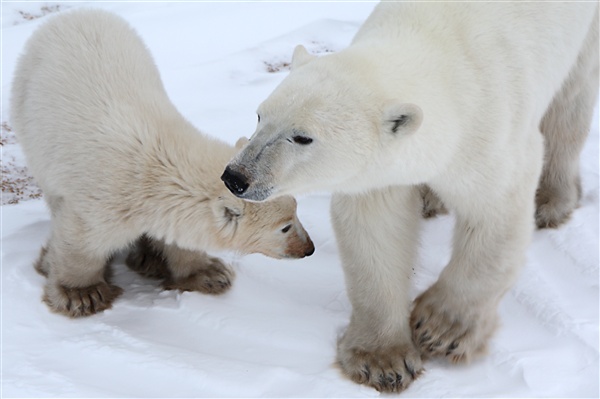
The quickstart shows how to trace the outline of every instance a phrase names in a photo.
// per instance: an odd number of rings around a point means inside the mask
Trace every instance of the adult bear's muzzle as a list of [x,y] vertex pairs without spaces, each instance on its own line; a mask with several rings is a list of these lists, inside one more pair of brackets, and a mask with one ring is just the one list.
[[228,165],[221,177],[221,179],[225,184],[228,189],[235,195],[239,197],[247,190],[249,186],[248,179],[242,174],[231,169]]

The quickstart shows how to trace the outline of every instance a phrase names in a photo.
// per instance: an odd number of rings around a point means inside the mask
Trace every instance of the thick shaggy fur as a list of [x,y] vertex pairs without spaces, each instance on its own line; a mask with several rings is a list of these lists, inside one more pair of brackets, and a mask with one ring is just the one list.
[[136,242],[127,262],[134,269],[163,279],[166,287],[217,293],[229,288],[234,272],[218,259],[208,256],[203,250],[233,250],[245,253],[257,252],[277,258],[301,258],[315,251],[312,242],[296,216],[296,202],[291,196],[265,203],[249,203],[232,196],[219,180],[220,173],[237,151],[234,147],[201,134],[181,116],[169,100],[151,56],[138,36],[121,18],[103,11],[83,10],[56,16],[32,35],[18,64],[12,89],[11,114],[17,136],[24,150],[30,170],[41,187],[51,211],[52,223],[51,236],[36,265],[37,270],[48,277],[44,298],[52,310],[74,317],[92,314],[109,307],[121,289],[111,284],[104,271],[112,253]]
[[[409,2],[379,4],[346,50],[316,59],[300,46],[295,52],[291,73],[259,108],[259,124],[250,144],[227,165],[227,176],[236,176],[237,196],[254,200],[324,189],[333,190],[332,215],[353,310],[349,327],[338,343],[338,360],[343,371],[352,379],[384,391],[404,390],[422,370],[421,357],[440,356],[455,362],[466,361],[483,352],[497,324],[497,304],[518,275],[536,221],[539,226],[556,226],[566,220],[580,197],[578,162],[598,93],[598,7],[597,3],[515,2],[503,3]],[[409,296],[409,275],[414,264],[419,230],[420,191],[427,200],[423,213],[439,208],[439,199],[456,214],[453,256],[436,283],[411,303]]]

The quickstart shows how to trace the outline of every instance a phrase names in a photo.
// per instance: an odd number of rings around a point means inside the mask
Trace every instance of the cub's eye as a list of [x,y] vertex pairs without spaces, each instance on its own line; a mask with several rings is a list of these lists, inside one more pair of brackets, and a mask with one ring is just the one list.
[[293,137],[293,141],[298,144],[303,145],[307,145],[311,143],[312,143],[313,140],[311,138],[304,136],[300,136],[298,135]]
[[257,114],[258,123],[259,122],[260,122],[261,119],[260,114]]
[[291,228],[291,224],[290,224],[286,226],[280,231],[283,233],[287,233]]

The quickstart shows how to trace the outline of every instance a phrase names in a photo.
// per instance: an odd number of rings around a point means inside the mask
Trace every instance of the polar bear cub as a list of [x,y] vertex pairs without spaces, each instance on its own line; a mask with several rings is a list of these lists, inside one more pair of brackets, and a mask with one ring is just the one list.
[[[228,165],[221,178],[239,198],[258,200],[324,189],[334,191],[331,212],[353,311],[348,329],[338,342],[337,358],[344,373],[358,383],[364,383],[383,391],[400,391],[409,386],[422,370],[422,357],[443,357],[455,362],[465,362],[483,352],[497,324],[497,305],[525,262],[525,254],[534,226],[555,226],[565,221],[580,199],[578,157],[589,128],[598,91],[598,4],[565,2],[383,2],[376,7],[346,50],[315,59],[300,46],[294,53],[291,73],[258,108],[259,122],[252,140]],[[456,216],[452,258],[435,283],[411,304],[409,285],[418,245],[420,194],[425,184]]]
[[[219,259],[209,256],[204,250],[232,250],[244,253],[260,253],[277,258],[300,258],[312,254],[315,247],[296,216],[296,202],[291,196],[260,204],[247,202],[232,196],[219,180],[221,171],[238,150],[228,144],[201,134],[178,112],[168,98],[152,58],[142,41],[123,19],[107,12],[95,10],[79,10],[54,17],[32,34],[18,63],[12,89],[11,114],[15,130],[31,171],[41,188],[51,211],[52,226],[51,235],[36,265],[37,270],[48,277],[43,298],[52,310],[72,317],[85,316],[107,309],[122,290],[110,283],[106,264],[114,252],[137,242],[126,263],[146,276],[162,278],[165,287],[219,294],[229,287],[234,271]],[[237,148],[243,146],[247,140],[239,140]]]

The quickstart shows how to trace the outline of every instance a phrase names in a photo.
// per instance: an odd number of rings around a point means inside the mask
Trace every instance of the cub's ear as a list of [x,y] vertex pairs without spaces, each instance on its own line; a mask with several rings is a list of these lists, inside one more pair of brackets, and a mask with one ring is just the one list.
[[309,54],[305,47],[302,45],[297,45],[294,50],[291,63],[290,69],[293,70],[317,58],[316,56]]
[[235,145],[235,147],[237,150],[241,150],[249,141],[250,140],[246,137],[242,137],[238,139]]
[[214,214],[217,219],[225,224],[240,219],[244,214],[244,207],[245,203],[241,199],[236,198],[232,195],[224,195],[219,197],[213,202],[212,209]]
[[423,118],[423,114],[421,108],[415,104],[405,103],[393,102],[385,108],[383,117],[384,131],[392,135],[405,135],[415,132],[421,125]]

